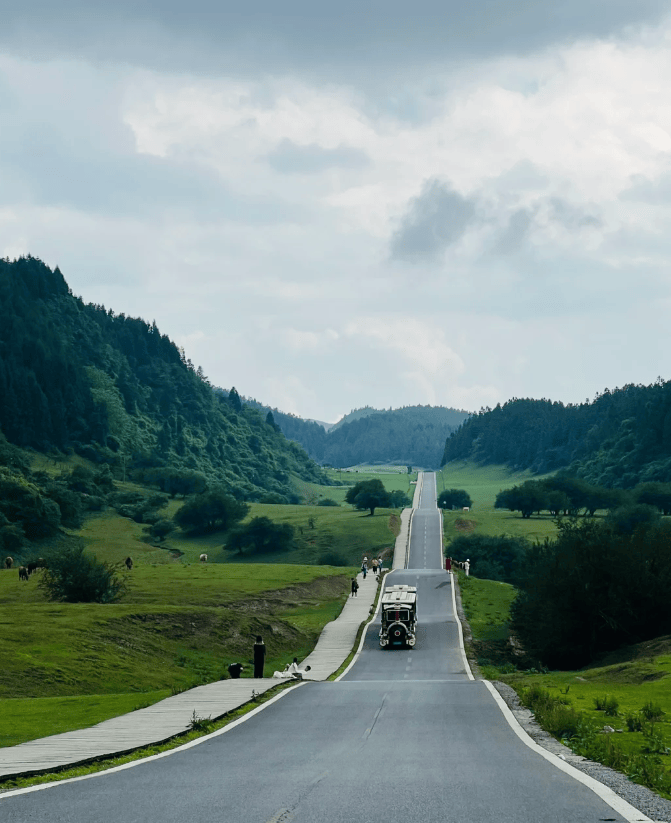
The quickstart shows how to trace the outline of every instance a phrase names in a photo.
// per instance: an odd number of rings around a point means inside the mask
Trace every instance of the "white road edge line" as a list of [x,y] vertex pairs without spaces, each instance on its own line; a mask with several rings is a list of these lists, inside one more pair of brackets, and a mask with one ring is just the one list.
[[451,588],[453,613],[458,627],[459,645],[465,670],[469,679],[474,680],[475,679],[473,675],[465,653],[465,650],[463,638],[463,628],[457,612],[455,590],[455,577],[453,572],[449,572],[451,579]]
[[62,780],[0,793],[0,803],[7,798],[42,790],[49,789],[84,780],[106,776],[181,752],[226,733],[254,716],[287,694],[306,684],[299,683],[291,689],[286,689],[260,706],[222,728],[205,736],[201,737],[170,750],[102,771]]
[[484,684],[491,694],[511,728],[524,744],[547,760],[552,764],[590,789],[619,814],[630,823],[654,823],[650,818],[617,795],[613,790],[598,781],[575,768],[556,755],[548,751],[536,743],[523,729],[499,693],[489,681],[483,680]]

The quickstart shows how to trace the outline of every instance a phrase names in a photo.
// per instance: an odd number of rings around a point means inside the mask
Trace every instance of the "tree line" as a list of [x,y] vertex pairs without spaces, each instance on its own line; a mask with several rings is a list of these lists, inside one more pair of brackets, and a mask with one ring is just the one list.
[[495,508],[503,508],[512,511],[519,511],[523,518],[530,518],[532,514],[546,511],[552,515],[577,516],[581,514],[592,516],[599,510],[615,510],[638,505],[653,507],[661,514],[671,514],[671,483],[652,482],[639,484],[633,490],[611,489],[590,483],[582,479],[563,474],[559,474],[550,478],[539,480],[529,480],[498,493],[495,502]]
[[671,480],[671,382],[660,379],[650,385],[629,385],[612,390],[606,389],[591,402],[567,405],[546,399],[513,399],[492,409],[488,407],[467,419],[445,442],[442,465],[451,460],[469,459],[484,464],[504,464],[515,470],[528,469],[535,473],[546,473],[564,468],[571,474],[603,487],[630,489],[643,482],[666,482]]

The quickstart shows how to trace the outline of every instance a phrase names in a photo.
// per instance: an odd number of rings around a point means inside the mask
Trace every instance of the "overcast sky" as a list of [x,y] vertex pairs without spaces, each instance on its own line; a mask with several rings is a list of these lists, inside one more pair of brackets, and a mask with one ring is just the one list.
[[671,0],[470,0],[344,0],[330,7],[305,0],[242,2],[126,0],[103,4],[86,0],[24,0],[3,9],[0,31],[0,257],[31,254],[60,269],[77,296],[159,325],[216,384],[294,414],[331,422],[357,406],[445,405],[471,410],[527,395],[578,403],[607,388],[671,377]]

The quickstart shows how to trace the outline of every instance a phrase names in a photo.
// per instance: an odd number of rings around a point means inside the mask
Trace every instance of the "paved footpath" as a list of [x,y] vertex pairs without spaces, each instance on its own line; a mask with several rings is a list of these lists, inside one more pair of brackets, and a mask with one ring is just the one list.
[[[165,741],[188,730],[195,710],[197,717],[217,719],[251,700],[252,692],[263,693],[282,682],[271,678],[258,679],[242,678],[236,680],[228,679],[189,690],[137,711],[108,720],[87,729],[55,735],[0,749],[0,779],[50,770],[86,762],[97,758],[120,754]],[[377,580],[371,571],[364,581],[362,573],[358,575],[359,589],[357,597],[349,597],[337,619],[326,625],[314,650],[300,665],[311,665],[310,680],[325,680],[341,666],[351,651],[361,624],[370,614],[378,589]],[[409,517],[405,516],[404,528],[409,528]],[[399,540],[405,545],[407,538],[400,535]]]

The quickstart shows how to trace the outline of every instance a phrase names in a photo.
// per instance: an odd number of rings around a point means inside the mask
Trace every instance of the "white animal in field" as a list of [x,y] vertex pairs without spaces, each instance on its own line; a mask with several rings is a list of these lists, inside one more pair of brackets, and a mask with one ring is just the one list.
[[199,558],[200,562],[205,563],[207,562],[208,558],[207,554],[203,553],[204,554],[201,554]]

